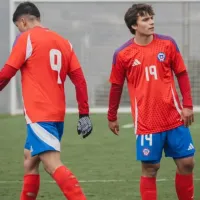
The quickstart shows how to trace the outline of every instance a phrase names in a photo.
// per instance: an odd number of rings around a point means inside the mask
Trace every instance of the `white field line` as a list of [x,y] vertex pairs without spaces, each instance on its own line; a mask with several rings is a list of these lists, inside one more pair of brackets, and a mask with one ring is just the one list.
[[122,125],[122,128],[126,129],[133,128],[135,126],[133,125],[135,124],[132,123],[128,124]]
[[[115,179],[117,180],[113,179],[114,180],[110,179],[112,180],[79,180],[80,183],[105,183],[120,182],[138,182],[141,180],[119,180]],[[21,180],[3,180],[5,181],[0,181],[0,184],[12,184],[20,183],[24,182]],[[174,181],[174,179],[170,179],[164,178],[162,179],[157,179],[157,182],[169,182]],[[53,181],[49,180],[41,180],[41,182],[46,183],[55,183],[55,181],[51,180]],[[194,181],[200,181],[200,178],[195,178]]]

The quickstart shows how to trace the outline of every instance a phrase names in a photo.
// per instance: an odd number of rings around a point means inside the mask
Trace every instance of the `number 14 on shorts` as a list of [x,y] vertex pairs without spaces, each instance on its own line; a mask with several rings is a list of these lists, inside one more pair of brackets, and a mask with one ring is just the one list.
[[[147,134],[149,135],[142,135],[140,136],[140,140],[141,144],[139,145],[144,146],[144,145],[146,146],[148,145],[145,145],[146,143],[147,141],[149,143],[148,146],[153,146],[152,145],[153,141],[152,143],[153,139],[152,141],[152,134]],[[137,137],[138,139],[138,136]]]

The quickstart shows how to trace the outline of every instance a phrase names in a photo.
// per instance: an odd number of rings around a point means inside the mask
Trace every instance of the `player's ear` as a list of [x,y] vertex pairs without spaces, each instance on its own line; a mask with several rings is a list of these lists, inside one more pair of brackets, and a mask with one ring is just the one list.
[[26,24],[26,19],[25,18],[21,18],[21,20],[23,24],[23,26],[26,26],[27,22]]
[[24,17],[20,17],[19,21],[18,19],[18,24],[24,27],[25,25],[26,27],[26,19]]
[[137,25],[131,25],[131,28],[136,31],[137,29]]

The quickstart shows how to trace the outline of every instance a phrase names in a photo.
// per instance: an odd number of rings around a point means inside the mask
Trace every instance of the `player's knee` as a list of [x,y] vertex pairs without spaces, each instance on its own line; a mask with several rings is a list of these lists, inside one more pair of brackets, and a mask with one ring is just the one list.
[[193,157],[189,157],[189,158],[180,159],[180,164],[178,165],[178,169],[179,173],[184,174],[191,173],[193,171],[195,164],[194,158]]
[[27,159],[28,160],[24,160],[24,168],[25,174],[38,174],[39,172],[38,167],[39,169],[39,163],[36,163],[31,160]]
[[32,165],[29,159],[24,159],[24,169],[26,170],[30,170],[32,167]]
[[54,173],[58,167],[62,166],[64,164],[58,163],[60,164],[50,163],[52,164],[48,163],[49,164],[43,163],[44,170],[49,174],[51,175],[54,174]]
[[37,174],[38,172],[39,164],[40,162],[39,157],[31,157],[30,152],[27,150],[25,150],[24,153],[24,168],[25,174]]
[[49,174],[52,175],[55,170],[54,167],[49,164],[43,163],[44,170]]
[[148,177],[156,177],[157,173],[158,169],[159,171],[160,166],[159,162],[158,164],[152,164],[142,163],[142,175]]

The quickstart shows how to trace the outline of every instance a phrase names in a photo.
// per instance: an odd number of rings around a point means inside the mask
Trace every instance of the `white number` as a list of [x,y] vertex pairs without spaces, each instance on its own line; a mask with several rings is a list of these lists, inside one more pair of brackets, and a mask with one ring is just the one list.
[[145,67],[146,80],[149,81],[150,81],[150,75],[154,76],[154,79],[157,80],[158,79],[156,67],[155,65],[151,65],[153,66]]
[[152,146],[152,134],[147,134],[149,135],[141,135],[141,146],[144,146],[144,140],[148,141],[149,142],[149,146]]
[[57,71],[58,73],[58,77],[57,82],[58,84],[62,84],[61,78],[60,77],[60,73],[62,65],[62,55],[60,51],[56,49],[51,49],[50,52],[50,63],[52,70]]

